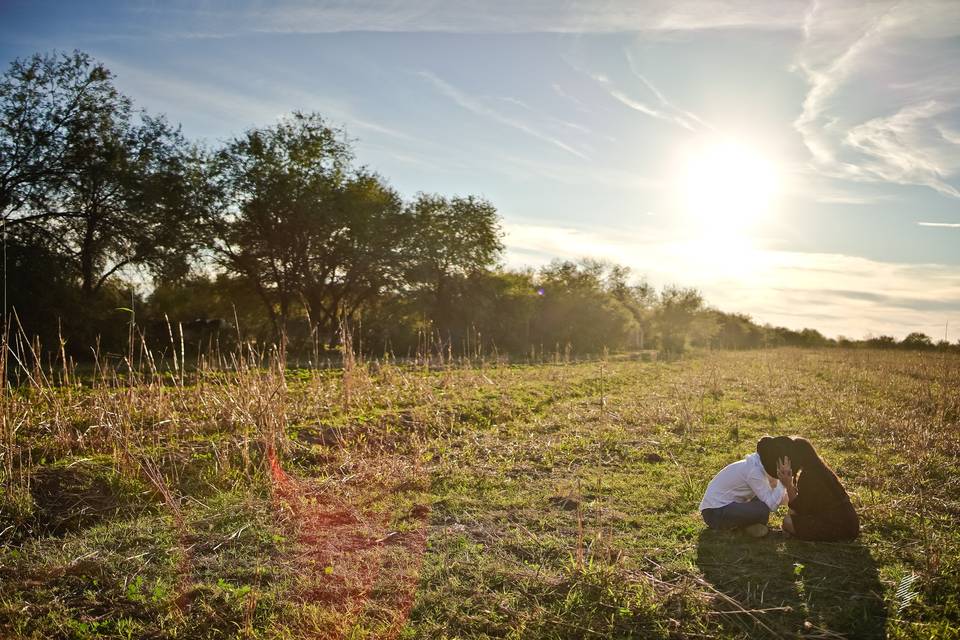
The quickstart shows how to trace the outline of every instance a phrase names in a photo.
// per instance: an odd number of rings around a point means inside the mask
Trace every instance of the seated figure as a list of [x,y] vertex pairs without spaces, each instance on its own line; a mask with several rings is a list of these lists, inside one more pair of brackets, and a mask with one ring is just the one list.
[[776,511],[786,500],[786,488],[778,480],[778,463],[788,455],[788,448],[793,442],[786,436],[773,437],[765,436],[758,441],[756,452],[726,466],[712,479],[699,506],[701,514],[708,527],[715,529],[741,529],[755,537],[762,537],[768,533],[767,524],[770,513]]

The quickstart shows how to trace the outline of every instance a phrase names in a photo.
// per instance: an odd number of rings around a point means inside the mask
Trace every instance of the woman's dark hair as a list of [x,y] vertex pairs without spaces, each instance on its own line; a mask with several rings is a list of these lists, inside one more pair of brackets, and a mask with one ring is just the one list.
[[816,451],[811,442],[803,437],[795,436],[790,439],[790,443],[787,454],[790,458],[792,467],[795,472],[805,468],[820,467],[830,469]]
[[806,473],[814,473],[820,476],[829,488],[829,490],[839,498],[847,500],[849,499],[838,478],[835,473],[818,454],[810,441],[802,437],[794,436],[790,440],[787,454],[790,458],[792,468],[795,474],[799,471]]
[[757,453],[759,454],[762,465],[766,473],[773,478],[777,478],[777,466],[779,459],[789,455],[793,445],[793,441],[788,436],[778,436],[776,437],[764,436],[757,442]]

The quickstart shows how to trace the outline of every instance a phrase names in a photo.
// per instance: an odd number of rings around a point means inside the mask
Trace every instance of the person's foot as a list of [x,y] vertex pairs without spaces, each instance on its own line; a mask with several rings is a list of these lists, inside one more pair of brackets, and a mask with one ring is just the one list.
[[761,538],[767,535],[769,531],[768,527],[766,525],[757,523],[747,526],[743,528],[744,533],[752,537],[757,538]]

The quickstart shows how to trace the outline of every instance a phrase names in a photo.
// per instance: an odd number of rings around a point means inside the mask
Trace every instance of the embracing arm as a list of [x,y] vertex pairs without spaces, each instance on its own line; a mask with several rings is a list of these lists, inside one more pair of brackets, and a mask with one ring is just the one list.
[[772,488],[765,473],[762,477],[750,474],[747,479],[747,483],[758,498],[766,504],[770,511],[776,511],[780,505],[784,495],[784,487],[779,484]]

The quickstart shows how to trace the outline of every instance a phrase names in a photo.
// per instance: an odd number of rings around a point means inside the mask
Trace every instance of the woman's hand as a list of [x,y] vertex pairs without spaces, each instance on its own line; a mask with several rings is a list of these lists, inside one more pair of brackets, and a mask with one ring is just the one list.
[[777,469],[779,481],[786,487],[789,487],[793,485],[793,473],[789,457],[785,457],[778,460]]
[[777,470],[779,479],[786,489],[785,497],[788,502],[793,501],[798,496],[798,491],[794,483],[792,467],[789,457],[785,457],[778,460]]

